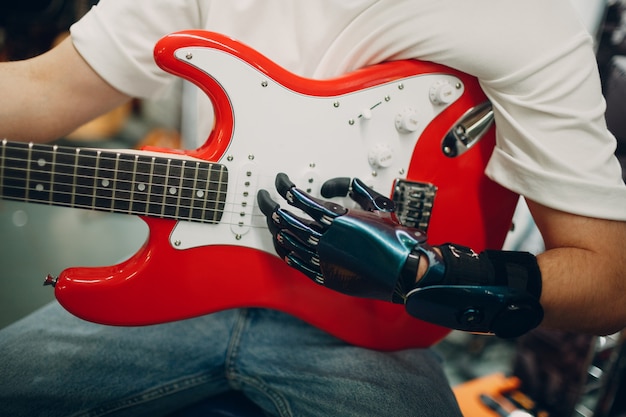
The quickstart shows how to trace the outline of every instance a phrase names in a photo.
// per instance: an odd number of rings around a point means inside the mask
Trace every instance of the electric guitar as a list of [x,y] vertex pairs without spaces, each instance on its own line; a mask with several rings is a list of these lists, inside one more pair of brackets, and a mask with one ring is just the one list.
[[491,108],[475,78],[438,64],[408,60],[383,63],[329,80],[306,79],[289,72],[248,46],[224,36],[206,31],[185,31],[165,36],[155,47],[155,60],[162,69],[195,83],[211,99],[216,124],[202,147],[186,151],[165,149],[115,150],[61,147],[50,145],[0,141],[0,197],[6,199],[138,215],[149,225],[149,238],[136,254],[119,264],[101,267],[71,267],[47,282],[55,285],[55,297],[71,313],[86,320],[109,325],[147,325],[183,319],[237,307],[259,307],[277,309],[293,315],[352,344],[382,350],[430,346],[445,336],[450,330],[411,318],[401,305],[350,297],[320,287],[276,257],[265,221],[256,204],[256,191],[262,188],[274,193],[273,179],[278,171],[286,172],[296,184],[317,196],[323,182],[342,177],[358,177],[396,202],[402,223],[427,230],[432,245],[451,241],[478,249],[501,247],[509,227],[517,196],[488,179],[483,173],[495,142]]

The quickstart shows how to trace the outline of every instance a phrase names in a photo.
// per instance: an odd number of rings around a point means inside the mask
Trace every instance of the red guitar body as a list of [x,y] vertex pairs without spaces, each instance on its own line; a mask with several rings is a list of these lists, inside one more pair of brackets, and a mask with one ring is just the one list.
[[[382,351],[431,346],[450,331],[408,316],[401,305],[345,296],[321,287],[287,266],[273,252],[269,234],[251,196],[238,215],[237,199],[241,188],[250,185],[244,178],[251,175],[246,164],[254,159],[261,171],[256,180],[260,188],[271,189],[274,175],[282,170],[303,188],[311,182],[313,194],[323,181],[335,176],[357,176],[392,194],[397,178],[434,184],[437,190],[428,225],[429,243],[438,244],[450,241],[480,249],[501,247],[509,227],[517,196],[492,182],[483,173],[496,139],[492,126],[479,142],[454,158],[443,151],[442,140],[469,109],[487,101],[475,78],[439,65],[415,61],[399,61],[380,64],[331,80],[310,80],[292,74],[250,48],[227,37],[203,31],[188,31],[169,35],[156,44],[155,59],[163,69],[195,83],[211,100],[214,107],[215,127],[203,147],[191,151],[149,150],[191,160],[211,161],[229,166],[228,193],[236,195],[227,201],[227,212],[220,222],[229,225],[210,225],[143,216],[150,229],[149,237],[141,249],[129,259],[117,265],[102,267],[74,267],[61,272],[55,287],[56,298],[67,310],[84,319],[104,324],[130,326],[163,323],[240,307],[258,307],[282,310],[353,344]],[[415,112],[412,105],[386,110],[413,81],[435,76],[426,92],[410,94],[425,96],[426,117],[417,110],[418,129],[406,114]],[[387,112],[400,115],[387,120],[369,134],[366,130]],[[449,86],[457,96],[450,102],[428,96],[445,95]],[[354,144],[341,149],[343,136],[355,135]],[[226,79],[231,76],[249,80],[251,87]],[[308,129],[324,129],[328,121],[328,134],[323,130],[309,138]],[[310,102],[304,112],[294,108],[299,102]],[[333,112],[347,111],[336,121],[330,120]],[[393,137],[400,145],[384,142],[383,135]],[[439,75],[450,77],[454,82],[437,82]],[[237,215],[249,219],[239,223],[230,220]],[[324,165],[324,154],[332,155],[330,164]],[[387,166],[390,154],[398,166]],[[300,159],[302,169],[287,160]],[[280,105],[283,95],[294,101]],[[275,96],[263,97],[263,93],[273,89]],[[397,146],[408,146],[408,151],[398,151]]]

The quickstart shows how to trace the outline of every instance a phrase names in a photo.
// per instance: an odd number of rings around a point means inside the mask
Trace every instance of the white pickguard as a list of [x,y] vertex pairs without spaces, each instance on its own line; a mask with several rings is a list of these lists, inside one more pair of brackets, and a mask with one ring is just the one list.
[[[388,195],[396,178],[405,176],[417,141],[423,131],[434,118],[463,94],[464,88],[460,79],[448,74],[425,74],[406,78],[353,93],[332,97],[319,97],[304,95],[288,89],[239,58],[225,52],[209,48],[190,47],[177,50],[177,58],[204,71],[218,81],[230,99],[234,115],[234,133],[226,153],[218,162],[228,167],[229,181],[225,212],[220,224],[210,225],[179,221],[170,237],[171,244],[178,249],[220,244],[251,247],[274,253],[271,236],[267,230],[265,218],[256,205],[256,191],[266,188],[281,205],[286,205],[274,190],[274,178],[278,172],[284,172],[301,188],[319,197],[319,189],[326,180],[336,177],[358,177],[383,194]],[[397,121],[416,129],[410,132],[397,127]],[[445,105],[435,98],[442,94],[446,96]]]

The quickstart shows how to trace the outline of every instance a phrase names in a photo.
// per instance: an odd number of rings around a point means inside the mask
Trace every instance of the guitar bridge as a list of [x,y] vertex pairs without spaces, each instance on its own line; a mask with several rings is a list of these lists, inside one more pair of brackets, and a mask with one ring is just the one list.
[[393,195],[393,200],[396,206],[396,214],[401,224],[408,227],[418,228],[426,232],[428,227],[435,197],[437,191],[437,187],[430,183],[416,182],[399,179],[396,182]]

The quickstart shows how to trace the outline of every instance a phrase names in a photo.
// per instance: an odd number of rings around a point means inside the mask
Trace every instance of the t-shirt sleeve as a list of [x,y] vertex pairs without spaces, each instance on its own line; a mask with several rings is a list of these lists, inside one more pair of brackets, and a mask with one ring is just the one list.
[[606,105],[601,92],[599,76],[588,36],[580,36],[561,46],[559,50],[537,52],[539,57],[506,79],[493,80],[482,85],[494,105],[497,129],[497,145],[487,168],[487,175],[506,187],[553,208],[581,215],[621,220],[626,220],[626,187],[622,179],[621,167],[614,154],[616,142],[607,128],[604,116]]
[[156,42],[162,37],[175,31],[198,28],[200,24],[198,10],[199,6],[195,0],[133,0],[131,1],[104,1],[95,6],[81,19],[73,25],[70,30],[75,48],[93,69],[112,86],[130,96],[141,98],[156,98],[175,78],[158,67],[154,61],[153,52]]

